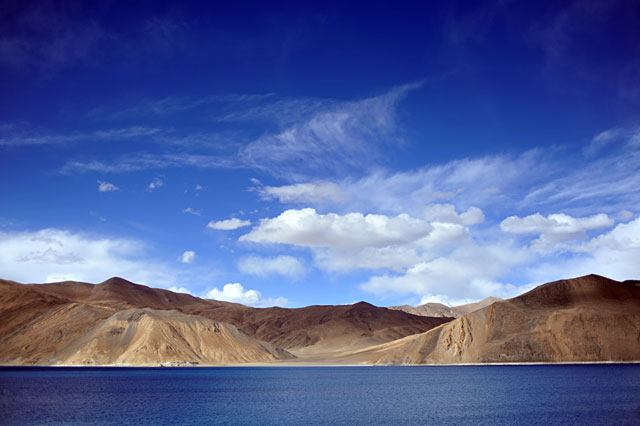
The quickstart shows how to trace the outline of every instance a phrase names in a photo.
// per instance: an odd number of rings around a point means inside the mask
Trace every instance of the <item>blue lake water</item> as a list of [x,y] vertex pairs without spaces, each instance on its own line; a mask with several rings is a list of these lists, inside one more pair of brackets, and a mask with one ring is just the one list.
[[499,424],[512,425],[585,424],[640,425],[640,365],[531,365],[527,366],[386,367],[308,367],[170,368],[0,368],[0,425],[37,424],[173,424],[321,425],[381,424],[388,425],[468,425]]

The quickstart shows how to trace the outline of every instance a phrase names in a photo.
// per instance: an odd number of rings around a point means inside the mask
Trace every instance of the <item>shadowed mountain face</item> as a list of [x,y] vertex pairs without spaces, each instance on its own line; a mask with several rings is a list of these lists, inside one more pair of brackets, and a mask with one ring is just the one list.
[[271,308],[263,309],[254,309],[248,308],[241,310],[231,307],[224,307],[201,313],[203,315],[236,325],[242,331],[250,335],[301,355],[316,352],[324,353],[359,348],[390,341],[428,330],[451,320],[451,318],[432,318],[412,315],[401,311],[393,311],[363,302],[352,305],[324,306],[312,306],[296,309]]
[[412,364],[439,363],[541,362],[618,361],[640,360],[640,281],[619,282],[595,275],[583,277],[548,283],[518,297],[508,300],[494,303],[428,332],[349,354],[345,359],[376,363],[408,363]]
[[[77,282],[26,285],[0,280],[0,362],[16,364],[86,363],[90,364],[179,362],[217,363],[228,362],[261,362],[293,358],[289,351],[302,355],[357,349],[426,331],[452,319],[423,317],[377,307],[363,302],[344,306],[314,306],[298,309],[267,308],[257,309],[236,304],[205,299],[135,284],[119,278],[113,278],[96,285]],[[132,309],[144,309],[145,320],[142,327],[122,320],[121,313]],[[223,349],[203,351],[198,345],[199,340]],[[225,332],[217,336],[206,333],[213,325]],[[123,328],[122,333],[116,335],[111,331]],[[236,343],[221,344],[232,340]],[[178,341],[188,343],[176,345]]]
[[464,305],[451,307],[438,303],[428,303],[413,307],[409,305],[390,306],[389,309],[404,311],[416,315],[436,317],[447,317],[458,318],[472,312],[490,305],[503,299],[495,297],[488,297],[480,301]]

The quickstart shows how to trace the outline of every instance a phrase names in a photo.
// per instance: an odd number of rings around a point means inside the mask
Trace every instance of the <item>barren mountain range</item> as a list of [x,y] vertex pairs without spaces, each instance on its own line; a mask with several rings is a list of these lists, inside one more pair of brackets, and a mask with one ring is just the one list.
[[427,303],[415,307],[408,305],[390,306],[389,309],[400,310],[416,315],[436,317],[447,317],[458,318],[472,312],[487,306],[502,299],[495,297],[488,297],[480,301],[473,303],[451,307],[438,303]]
[[594,275],[584,277],[548,283],[510,300],[489,299],[460,307],[433,306],[381,308],[362,302],[351,305],[306,307],[297,309],[269,308],[260,309],[137,285],[120,278],[112,278],[100,284],[65,282],[50,284],[21,284],[0,279],[0,365],[207,365],[257,363],[333,363],[398,364],[516,362],[640,361],[640,281],[618,282]]

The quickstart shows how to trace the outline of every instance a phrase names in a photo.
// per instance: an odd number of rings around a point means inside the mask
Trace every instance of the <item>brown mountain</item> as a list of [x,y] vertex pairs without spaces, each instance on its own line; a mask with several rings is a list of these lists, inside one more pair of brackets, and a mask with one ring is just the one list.
[[546,362],[615,361],[640,361],[640,281],[617,282],[597,275],[590,275],[578,278],[548,283],[515,298],[495,303],[427,332],[349,354],[344,358],[354,361],[377,363],[407,363],[411,364],[442,363]]
[[438,303],[427,303],[414,307],[409,305],[391,306],[388,309],[401,310],[416,315],[436,317],[449,317],[458,318],[474,311],[485,307],[502,299],[495,297],[488,297],[480,301],[463,305],[451,307]]
[[[75,363],[132,363],[177,362],[170,355],[180,354],[177,358],[187,362],[211,363],[228,362],[257,362],[266,360],[260,353],[252,352],[238,342],[227,347],[231,351],[225,355],[198,352],[195,348],[198,333],[217,324],[225,336],[246,342],[244,334],[255,340],[253,347],[266,352],[271,359],[289,359],[292,355],[280,347],[304,357],[328,356],[347,349],[356,349],[387,342],[416,333],[420,333],[451,320],[451,318],[430,318],[377,307],[363,302],[344,306],[313,306],[297,309],[269,308],[264,309],[250,308],[242,305],[200,298],[135,284],[120,278],[112,278],[98,285],[76,282],[65,282],[50,284],[21,284],[0,280],[0,362],[20,364]],[[118,315],[131,309],[144,309],[145,328],[125,321]],[[221,341],[200,336],[205,341],[219,346]],[[135,349],[139,355],[133,356],[131,350],[139,342],[148,342]],[[233,350],[246,354],[244,358],[232,354]],[[185,347],[172,343],[179,340],[187,342]],[[162,344],[166,342],[175,352],[169,352]],[[122,333],[114,334],[110,331],[122,328]],[[111,348],[109,354],[98,348]],[[150,329],[166,330],[159,334]],[[174,311],[170,315],[161,311]]]
[[52,355],[48,363],[55,364],[130,364],[134,365],[181,364],[185,363],[208,364],[258,362],[270,362],[275,360],[292,359],[292,355],[268,343],[258,341],[238,331],[236,327],[196,315],[185,315],[174,310],[134,309],[119,311]]
[[[167,309],[173,302],[181,302],[187,307],[228,305],[221,302],[205,301],[188,296],[136,285],[120,279],[113,279],[98,285],[70,282],[42,285],[25,285],[0,279],[0,363],[16,365],[105,364],[127,363],[156,365],[163,362],[181,362],[207,364],[246,362],[264,362],[294,358],[291,354],[268,343],[259,341],[240,332],[233,326],[195,315],[187,315]],[[131,309],[136,304],[161,308],[157,309]]]
[[398,339],[406,336],[424,332],[451,320],[451,318],[430,318],[374,306],[363,301],[354,305],[322,306],[311,306],[297,309],[269,308],[264,309],[223,307],[204,312],[203,315],[236,325],[242,331],[257,338],[274,344],[300,356],[308,356],[318,353],[325,355],[341,350],[361,348]]

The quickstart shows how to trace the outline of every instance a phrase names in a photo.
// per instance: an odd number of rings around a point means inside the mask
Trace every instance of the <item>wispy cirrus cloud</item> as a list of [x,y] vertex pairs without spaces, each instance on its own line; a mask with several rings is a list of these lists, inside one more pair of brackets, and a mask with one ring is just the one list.
[[41,2],[27,6],[21,2],[15,2],[4,5],[0,23],[3,29],[0,39],[0,62],[14,71],[38,71],[46,75],[81,64],[101,62],[111,58],[126,59],[133,62],[152,54],[157,58],[168,57],[188,45],[185,41],[188,27],[184,22],[160,16],[139,20],[132,26],[122,28],[109,25],[108,19],[104,19],[106,14],[110,13],[109,8],[87,8],[82,4],[69,5],[65,3],[49,2]]
[[[640,133],[634,128],[615,128],[595,136],[594,139],[607,139],[607,144],[597,156],[582,155],[581,148],[553,147],[528,151],[518,155],[488,155],[476,158],[464,158],[440,164],[431,164],[417,169],[402,171],[391,171],[381,168],[356,179],[350,177],[325,181],[321,186],[315,181],[267,187],[259,185],[253,186],[264,198],[277,199],[284,203],[297,201],[339,212],[362,211],[390,214],[407,213],[414,216],[433,215],[438,212],[423,210],[429,204],[449,205],[463,211],[475,206],[483,210],[489,224],[497,224],[505,217],[517,213],[524,216],[536,213],[550,214],[560,210],[567,214],[585,216],[594,214],[594,208],[611,216],[616,216],[623,210],[634,212],[635,206],[640,205]],[[339,200],[331,194],[340,194]]]
[[240,167],[237,161],[233,158],[215,155],[192,154],[186,153],[164,154],[137,153],[123,156],[109,162],[96,160],[70,160],[60,169],[60,173],[67,174],[78,172],[123,173],[151,169],[177,168],[190,167],[205,169],[210,168],[235,168]]
[[395,140],[393,132],[395,128],[395,112],[398,102],[411,91],[417,89],[421,84],[409,84],[394,88],[385,94],[353,102],[345,102],[315,113],[310,118],[289,127],[278,133],[264,136],[248,144],[240,153],[241,160],[249,166],[266,171],[276,176],[297,180],[310,175],[332,175],[366,169],[378,159],[380,147]]
[[276,199],[283,203],[320,203],[326,200],[338,203],[344,201],[347,195],[337,183],[322,181],[302,183],[280,186],[264,186],[257,182],[257,185],[251,189],[257,191],[263,199]]
[[172,128],[137,125],[122,127],[100,129],[91,131],[53,132],[47,132],[41,129],[32,129],[24,125],[15,125],[5,124],[7,136],[0,137],[0,146],[15,147],[55,145],[72,147],[76,145],[88,143],[111,143],[126,142],[128,146],[135,145],[152,144],[177,148],[204,148],[217,151],[224,150],[228,151],[237,150],[240,145],[226,134],[197,131],[186,133],[181,133]]
[[247,111],[260,104],[270,104],[275,97],[275,93],[255,94],[223,94],[199,96],[172,96],[156,99],[143,99],[133,103],[118,103],[110,105],[105,105],[95,108],[88,113],[90,118],[100,120],[141,119],[153,117],[163,117],[181,114],[187,112],[193,115],[195,111],[201,120],[228,121],[236,121],[236,110],[238,119],[242,119],[239,111]]
[[529,187],[526,195],[520,202],[523,207],[532,206],[571,206],[588,205],[600,201],[608,212],[618,211],[640,203],[640,130],[636,129],[631,131],[626,129],[612,129],[596,136],[593,140],[606,141],[608,150],[597,156],[580,159],[576,157],[555,160],[557,165],[553,175],[538,185]]

